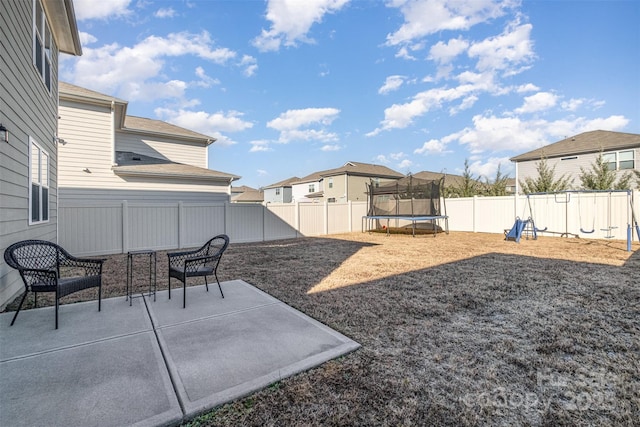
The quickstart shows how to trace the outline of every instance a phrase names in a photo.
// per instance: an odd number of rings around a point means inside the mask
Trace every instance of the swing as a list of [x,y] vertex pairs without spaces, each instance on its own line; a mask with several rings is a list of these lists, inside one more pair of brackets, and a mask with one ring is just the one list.
[[527,195],[527,200],[529,207],[529,214],[530,212],[529,219],[530,219],[532,224],[533,224],[533,231],[536,232],[543,232],[547,230],[548,226],[543,228],[539,228],[535,226],[535,222],[533,220],[534,217],[533,210],[530,195]]
[[613,193],[609,192],[608,199],[608,203],[607,222],[607,226],[606,228],[602,228],[601,231],[606,231],[608,234],[603,237],[610,240],[616,236],[612,234],[612,230],[619,228],[616,226],[611,226],[611,202],[612,194]]
[[581,197],[579,194],[578,199],[578,206],[579,214],[580,230],[581,232],[587,234],[591,234],[595,232],[596,208],[596,195],[594,192],[593,200],[593,204],[594,208],[593,217],[592,227],[591,230],[587,230],[582,227],[581,203]]

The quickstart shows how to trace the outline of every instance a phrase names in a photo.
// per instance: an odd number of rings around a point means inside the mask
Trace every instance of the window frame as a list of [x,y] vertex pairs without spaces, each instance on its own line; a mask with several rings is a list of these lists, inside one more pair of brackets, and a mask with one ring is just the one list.
[[315,191],[315,183],[310,183],[308,189],[308,193],[314,193]]
[[35,71],[51,96],[52,90],[52,84],[53,78],[52,73],[53,69],[51,56],[51,52],[56,49],[55,42],[44,9],[40,0],[33,0],[32,5],[32,61]]
[[[50,217],[49,213],[50,209],[49,199],[50,191],[50,154],[37,142],[31,137],[29,137],[29,171],[28,176],[29,206],[29,225],[36,225],[50,222]],[[34,182],[34,171],[37,171],[37,177]],[[36,193],[36,185],[37,187],[37,201],[33,195]],[[37,154],[37,159],[34,159],[34,150]],[[37,215],[34,211],[37,209]],[[37,206],[33,205],[37,202]]]
[[[617,161],[617,170],[634,170],[636,167],[635,149],[632,149],[628,150],[622,150],[618,152]],[[631,153],[631,159],[629,160],[620,160],[620,158],[623,153]],[[624,162],[631,162],[631,167],[625,167],[623,168],[619,165]]]
[[[636,160],[635,149],[629,149],[625,150],[622,150],[606,152],[602,153],[604,163],[608,165],[608,169],[613,171],[634,170],[636,169]],[[620,160],[620,158],[623,153],[631,153],[631,160]],[[625,163],[627,162],[631,162],[631,167],[626,167],[622,168],[620,163]],[[612,157],[614,161],[606,161],[607,157],[611,158]]]

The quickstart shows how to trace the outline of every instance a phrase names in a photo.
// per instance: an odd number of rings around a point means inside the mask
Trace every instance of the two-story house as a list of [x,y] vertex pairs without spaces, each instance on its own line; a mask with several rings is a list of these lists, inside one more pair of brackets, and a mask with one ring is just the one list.
[[264,203],[288,203],[292,202],[293,198],[292,189],[292,183],[300,181],[300,178],[294,176],[285,180],[269,185],[263,188],[264,196]]
[[[3,0],[0,5],[0,208],[0,253],[14,242],[27,239],[41,239],[57,242],[58,167],[58,73],[59,53],[81,56],[82,52],[72,0]],[[24,287],[17,271],[10,269],[2,259],[0,263],[0,308],[4,306],[23,291]]]
[[403,178],[404,175],[385,166],[351,161],[338,168],[313,173],[292,184],[292,198],[294,202],[304,202],[313,201],[322,202],[326,201],[330,203],[353,201],[367,201],[367,185],[370,181],[381,184]]
[[634,170],[640,170],[639,162],[640,158],[640,134],[597,130],[579,134],[511,158],[510,160],[516,163],[516,178],[517,192],[520,193],[520,181],[524,181],[528,177],[536,179],[538,175],[537,166],[541,159],[545,158],[549,167],[555,169],[556,179],[564,175],[574,181],[571,189],[580,189],[581,181],[580,182],[581,167],[585,170],[589,170],[601,153],[610,170],[615,170],[618,176]]
[[60,206],[71,203],[121,200],[155,202],[177,201],[190,202],[218,202],[229,201],[231,193],[231,183],[240,178],[232,174],[209,169],[207,151],[214,138],[161,121],[126,115],[127,101],[60,81],[59,134],[61,141],[59,148],[59,178]]

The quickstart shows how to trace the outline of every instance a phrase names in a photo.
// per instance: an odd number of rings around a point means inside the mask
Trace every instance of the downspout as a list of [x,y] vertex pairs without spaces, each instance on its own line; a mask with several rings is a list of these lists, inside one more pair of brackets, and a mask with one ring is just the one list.
[[111,138],[111,146],[112,162],[112,166],[116,165],[115,132],[115,101],[111,100],[111,130],[110,134]]

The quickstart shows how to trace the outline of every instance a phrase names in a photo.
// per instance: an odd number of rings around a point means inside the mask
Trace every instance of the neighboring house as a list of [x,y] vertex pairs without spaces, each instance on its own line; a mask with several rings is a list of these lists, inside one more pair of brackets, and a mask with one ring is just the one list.
[[616,170],[619,177],[633,170],[640,170],[639,162],[640,158],[640,134],[623,133],[610,131],[597,130],[579,134],[523,154],[514,157],[509,160],[516,162],[516,186],[520,193],[520,182],[529,177],[534,179],[538,177],[537,165],[542,158],[547,159],[547,165],[551,168],[555,168],[555,178],[559,179],[563,174],[573,180],[572,189],[581,189],[580,173],[581,174],[580,166],[585,170],[590,171],[598,156],[602,153],[605,161],[609,166],[610,170]]
[[119,200],[157,202],[219,202],[230,201],[231,183],[240,178],[232,174],[208,169],[207,147],[216,139],[162,121],[125,115],[128,102],[106,95],[60,81],[59,135],[62,140],[59,149],[59,190],[60,205],[79,202],[88,203]]
[[381,184],[402,178],[404,175],[385,166],[355,162],[348,162],[341,167],[314,173],[292,184],[292,198],[294,202],[315,201],[322,202],[326,201],[330,203],[352,201],[367,201],[367,184],[373,181],[376,184]]
[[262,191],[254,189],[247,187],[249,188],[245,191],[232,198],[231,203],[257,203],[262,204],[264,200],[264,195]]
[[232,186],[231,189],[231,202],[234,202],[233,201],[244,193],[250,191],[259,191],[254,188],[244,185],[240,186]]
[[263,188],[264,196],[264,203],[288,203],[292,202],[292,183],[295,182],[300,181],[300,178],[294,176],[292,177],[274,184],[272,184]]
[[[77,56],[82,52],[72,0],[34,0],[4,1],[0,4],[0,123],[6,132],[0,130],[0,253],[14,242],[27,239],[40,239],[57,242],[58,171],[57,166],[58,67],[59,52]],[[23,291],[24,287],[17,271],[10,269],[1,258],[0,263],[0,309]]]

